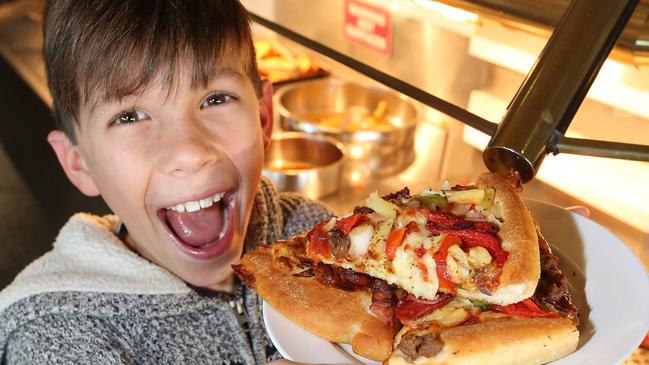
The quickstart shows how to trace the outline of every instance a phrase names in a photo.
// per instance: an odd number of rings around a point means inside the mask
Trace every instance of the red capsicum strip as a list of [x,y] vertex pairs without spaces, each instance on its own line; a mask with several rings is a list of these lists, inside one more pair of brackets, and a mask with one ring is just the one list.
[[461,245],[462,241],[456,236],[448,234],[443,237],[439,248],[433,257],[436,263],[436,269],[439,281],[439,287],[445,291],[449,292],[454,295],[457,291],[455,284],[448,278],[448,274],[446,268],[446,260],[449,248],[454,245]]
[[431,229],[431,233],[437,234],[444,233],[448,235],[453,235],[459,237],[464,243],[465,247],[468,248],[479,246],[485,248],[490,254],[494,260],[495,265],[498,267],[502,267],[506,261],[509,254],[501,248],[497,238],[492,235],[487,233],[469,229],[465,230],[445,229]]
[[315,226],[308,234],[307,239],[308,237],[309,243],[307,246],[307,255],[313,258],[317,261],[317,256],[315,255],[320,255],[324,257],[331,257],[331,253],[329,248],[328,241],[327,233],[324,229],[324,225],[328,222],[324,221]]
[[506,306],[492,305],[489,308],[489,310],[506,314],[511,315],[527,317],[532,317],[555,318],[559,316],[553,312],[544,312],[530,299],[523,300],[523,301]]
[[442,227],[452,227],[455,225],[462,223],[469,223],[464,219],[456,216],[449,212],[441,211],[433,211],[425,208],[426,219],[427,217],[427,222],[431,222]]
[[364,216],[363,214],[357,213],[356,214],[352,214],[352,215],[341,219],[336,222],[336,228],[340,229],[345,235],[348,235],[352,228],[360,222]]
[[386,241],[386,255],[389,260],[393,260],[395,256],[397,248],[402,244],[405,236],[406,229],[405,227],[394,230],[390,232]]

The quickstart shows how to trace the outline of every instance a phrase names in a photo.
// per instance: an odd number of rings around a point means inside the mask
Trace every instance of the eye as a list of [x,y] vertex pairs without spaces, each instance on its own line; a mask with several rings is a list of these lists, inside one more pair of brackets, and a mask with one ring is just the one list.
[[111,121],[109,126],[118,125],[123,125],[130,124],[150,118],[145,112],[138,110],[132,109],[134,110],[129,110],[121,112]]
[[237,98],[233,96],[225,93],[216,93],[207,97],[202,103],[200,107],[202,109],[213,106],[221,105],[236,99]]

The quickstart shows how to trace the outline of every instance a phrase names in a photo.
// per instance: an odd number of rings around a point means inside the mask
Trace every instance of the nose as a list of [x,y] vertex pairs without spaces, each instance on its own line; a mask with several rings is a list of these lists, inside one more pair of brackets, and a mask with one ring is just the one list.
[[165,137],[161,139],[163,152],[160,156],[160,161],[159,165],[162,172],[169,175],[180,176],[184,176],[193,174],[210,165],[218,162],[221,158],[219,149],[213,144],[210,131],[203,127],[198,121],[187,119],[174,124],[174,128],[166,128]]

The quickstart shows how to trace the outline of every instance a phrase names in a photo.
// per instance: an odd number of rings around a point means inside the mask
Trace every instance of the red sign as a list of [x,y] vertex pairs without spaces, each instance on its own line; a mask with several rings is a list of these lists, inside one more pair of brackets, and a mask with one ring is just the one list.
[[386,55],[391,55],[392,39],[392,26],[390,13],[385,9],[381,8],[356,0],[345,0],[344,34],[346,38],[354,42]]

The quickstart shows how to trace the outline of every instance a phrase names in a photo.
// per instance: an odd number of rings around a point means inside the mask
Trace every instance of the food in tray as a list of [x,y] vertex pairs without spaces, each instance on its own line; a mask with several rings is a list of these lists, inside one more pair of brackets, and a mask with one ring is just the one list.
[[354,352],[371,359],[385,361],[389,364],[478,364],[489,363],[512,364],[539,364],[554,360],[575,350],[578,338],[576,310],[570,299],[565,280],[549,247],[540,234],[516,189],[509,181],[493,174],[483,174],[475,185],[452,187],[447,183],[439,189],[428,189],[412,196],[407,189],[381,197],[374,193],[350,215],[321,222],[304,235],[277,242],[245,255],[240,264],[234,266],[236,273],[279,312],[302,327],[330,341],[350,343]]
[[341,112],[324,112],[312,111],[307,113],[303,113],[299,116],[305,120],[330,128],[348,132],[353,132],[361,130],[368,130],[387,131],[395,128],[395,126],[390,120],[386,118],[386,114],[388,107],[388,102],[381,99],[371,111],[363,106],[352,106]]
[[272,39],[258,39],[254,41],[254,45],[259,72],[261,76],[268,79],[273,83],[279,83],[294,80],[298,80],[316,75],[323,72],[318,62],[307,56],[301,55],[297,55],[289,49],[278,40]]

